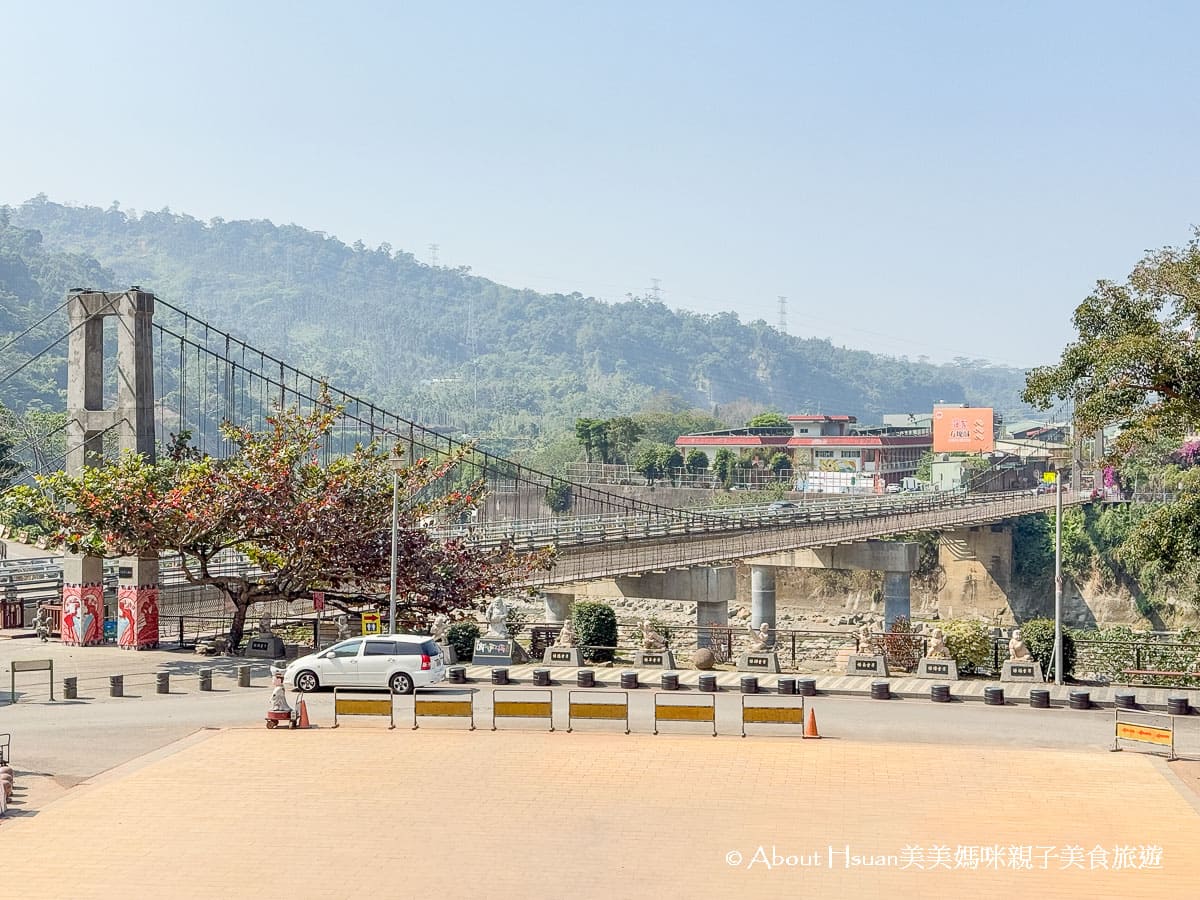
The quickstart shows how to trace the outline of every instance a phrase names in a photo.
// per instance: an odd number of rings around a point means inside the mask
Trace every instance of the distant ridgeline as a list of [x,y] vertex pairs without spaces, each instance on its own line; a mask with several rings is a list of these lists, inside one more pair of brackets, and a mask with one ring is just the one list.
[[[386,245],[371,249],[293,225],[277,226],[266,220],[204,222],[168,211],[127,215],[118,208],[68,207],[38,197],[17,207],[0,207],[0,345],[55,308],[70,287],[122,289],[136,283],[218,327],[403,416],[477,437],[498,451],[522,451],[568,433],[577,416],[613,416],[647,408],[712,410],[719,405],[856,415],[861,422],[879,421],[883,413],[928,411],[937,402],[989,405],[1014,418],[1025,411],[1019,400],[1024,372],[964,358],[953,365],[935,366],[834,347],[829,341],[791,337],[762,321],[742,323],[732,311],[711,316],[679,311],[640,298],[614,305],[577,295],[549,295],[504,287],[460,268],[432,267]],[[3,386],[0,396],[17,411],[36,399],[61,409],[65,341]],[[2,375],[67,331],[62,311],[7,353]]]

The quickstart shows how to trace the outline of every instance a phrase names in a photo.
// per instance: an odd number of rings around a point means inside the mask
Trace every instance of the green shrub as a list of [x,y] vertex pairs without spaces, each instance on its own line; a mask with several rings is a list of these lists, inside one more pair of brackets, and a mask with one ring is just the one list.
[[979,667],[990,668],[994,661],[993,641],[990,630],[982,621],[971,619],[955,619],[935,623],[944,633],[947,647],[956,664],[960,674],[972,674]]
[[547,487],[545,494],[546,504],[551,511],[557,514],[565,513],[570,509],[573,497],[571,484],[556,480]]
[[[1053,671],[1054,637],[1054,620],[1047,618],[1040,618],[1027,621],[1019,625],[1021,636],[1031,655],[1041,666],[1043,674],[1048,678],[1052,677]],[[1063,662],[1064,676],[1071,674],[1074,668],[1076,656],[1076,650],[1073,638],[1069,630],[1063,628]]]
[[463,621],[450,625],[446,633],[446,642],[453,647],[459,661],[472,661],[475,640],[480,636],[481,632],[479,627],[475,622]]
[[612,649],[617,645],[617,622],[615,612],[608,604],[598,602],[580,601],[573,605],[571,614],[577,645],[582,649],[586,658],[595,662],[603,662],[612,660],[614,654]]

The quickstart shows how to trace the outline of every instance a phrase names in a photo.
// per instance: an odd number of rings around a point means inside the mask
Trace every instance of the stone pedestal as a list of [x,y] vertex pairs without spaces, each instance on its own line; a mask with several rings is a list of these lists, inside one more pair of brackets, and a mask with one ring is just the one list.
[[1002,665],[1001,682],[1035,682],[1040,683],[1045,681],[1039,662],[1035,660],[1021,661],[1007,660]]
[[583,667],[583,661],[581,649],[572,647],[556,647],[552,646],[545,649],[542,661],[543,665],[568,667]]
[[506,666],[514,664],[523,654],[518,654],[518,649],[515,640],[508,638],[485,638],[476,638],[473,656],[473,664],[480,665],[497,665]]
[[285,649],[283,639],[273,634],[254,634],[249,637],[244,655],[248,657],[270,659],[281,659],[285,657]]
[[743,672],[751,672],[773,674],[779,674],[781,670],[777,651],[771,650],[767,651],[745,651],[738,657],[737,670]]
[[455,648],[449,644],[439,642],[438,646],[441,652],[444,665],[452,665],[458,662]]
[[956,662],[952,659],[930,658],[921,658],[914,677],[948,680],[954,681],[958,679]]
[[846,675],[889,676],[886,659],[883,655],[871,656],[856,654],[850,656],[847,666]]
[[642,668],[659,668],[671,670],[676,668],[673,652],[668,649],[660,650],[635,650],[635,666]]

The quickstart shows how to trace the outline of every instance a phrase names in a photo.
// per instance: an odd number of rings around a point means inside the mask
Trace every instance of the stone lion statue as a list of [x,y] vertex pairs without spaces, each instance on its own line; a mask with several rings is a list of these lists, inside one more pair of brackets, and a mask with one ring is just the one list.
[[335,623],[337,628],[338,640],[343,640],[350,637],[350,628],[348,615],[342,614],[335,619]]
[[1009,658],[1013,661],[1030,661],[1032,658],[1029,650],[1021,637],[1020,629],[1014,629],[1009,642]]
[[576,640],[571,620],[567,619],[564,623],[557,637],[555,644],[556,647],[565,648],[575,648]]
[[935,627],[930,634],[928,649],[926,654],[927,658],[936,659],[949,659],[951,655],[946,644],[944,633],[941,629]]
[[269,614],[265,614],[260,617],[258,624],[258,634],[268,635],[272,634],[272,627],[273,623],[272,618]]
[[641,623],[642,637],[642,645],[644,650],[656,650],[665,649],[666,645],[666,638],[660,633],[659,633],[650,620],[646,619]]
[[430,624],[431,637],[437,642],[441,643],[445,642],[446,634],[450,626],[450,618],[442,612],[434,616]]
[[759,624],[759,629],[749,628],[750,652],[756,652],[767,650],[772,643],[771,632],[771,627],[769,623],[765,621]]
[[869,622],[865,622],[858,631],[858,655],[871,656],[875,655],[875,639],[873,631],[873,625]]

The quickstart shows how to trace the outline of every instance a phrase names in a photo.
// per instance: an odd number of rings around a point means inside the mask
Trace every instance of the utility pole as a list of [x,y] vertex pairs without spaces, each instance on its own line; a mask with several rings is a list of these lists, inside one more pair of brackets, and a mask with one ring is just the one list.
[[1062,471],[1056,471],[1055,536],[1055,611],[1054,650],[1053,661],[1056,685],[1063,685],[1062,632],[1062,553],[1061,549],[1063,505],[1062,498]]

